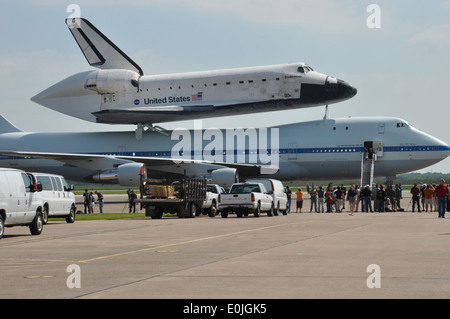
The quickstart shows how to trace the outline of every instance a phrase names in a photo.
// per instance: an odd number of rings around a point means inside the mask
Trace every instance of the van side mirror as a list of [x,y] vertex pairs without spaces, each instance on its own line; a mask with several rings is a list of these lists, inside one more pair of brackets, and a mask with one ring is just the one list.
[[68,192],[74,190],[74,185],[72,184],[69,186],[64,186],[64,191]]

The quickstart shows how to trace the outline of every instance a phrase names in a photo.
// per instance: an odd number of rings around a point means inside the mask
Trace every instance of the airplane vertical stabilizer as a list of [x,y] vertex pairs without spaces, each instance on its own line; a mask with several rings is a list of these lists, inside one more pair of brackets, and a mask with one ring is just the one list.
[[138,65],[93,25],[88,20],[81,18],[71,18],[66,19],[66,23],[84,55],[90,65],[102,69],[124,69],[131,70],[143,75],[143,71],[139,65]]
[[19,129],[2,116],[0,114],[0,134],[2,133],[21,132],[23,131]]

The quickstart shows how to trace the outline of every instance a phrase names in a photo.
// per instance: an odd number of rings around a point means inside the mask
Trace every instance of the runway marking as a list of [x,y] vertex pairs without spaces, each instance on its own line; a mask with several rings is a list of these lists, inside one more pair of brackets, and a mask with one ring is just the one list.
[[155,250],[159,250],[165,248],[197,242],[225,237],[257,231],[273,228],[285,226],[291,226],[294,224],[300,224],[298,223],[286,223],[282,224],[274,225],[241,231],[223,234],[221,235],[205,237],[186,241],[179,242],[163,245],[152,247],[145,248],[134,250],[108,255],[77,261],[80,263],[87,263],[95,261],[117,257],[148,251]]

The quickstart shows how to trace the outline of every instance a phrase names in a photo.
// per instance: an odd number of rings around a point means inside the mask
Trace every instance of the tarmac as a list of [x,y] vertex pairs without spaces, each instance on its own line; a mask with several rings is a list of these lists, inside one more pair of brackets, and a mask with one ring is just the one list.
[[[347,211],[342,213],[309,213],[309,199],[305,199],[304,212],[270,217],[266,216],[241,218],[230,216],[226,218],[202,216],[182,219],[169,217],[158,220],[143,218],[120,220],[80,221],[70,224],[60,221],[50,221],[39,236],[31,236],[27,227],[6,228],[1,242],[0,277],[1,284],[0,299],[177,299],[189,301],[196,299],[250,299],[256,301],[274,299],[450,299],[450,218],[439,219],[436,212],[421,213],[401,212],[379,213],[356,213],[350,217]],[[119,198],[105,196],[105,212],[127,212],[126,204]],[[402,204],[406,207],[410,198],[405,198]]]

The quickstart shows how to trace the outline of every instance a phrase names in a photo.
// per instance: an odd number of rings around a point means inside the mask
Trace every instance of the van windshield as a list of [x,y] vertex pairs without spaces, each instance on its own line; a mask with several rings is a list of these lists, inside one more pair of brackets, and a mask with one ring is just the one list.
[[63,186],[64,191],[68,191],[70,190],[69,185],[68,185],[66,180],[64,180],[66,179],[62,177],[61,179]]

